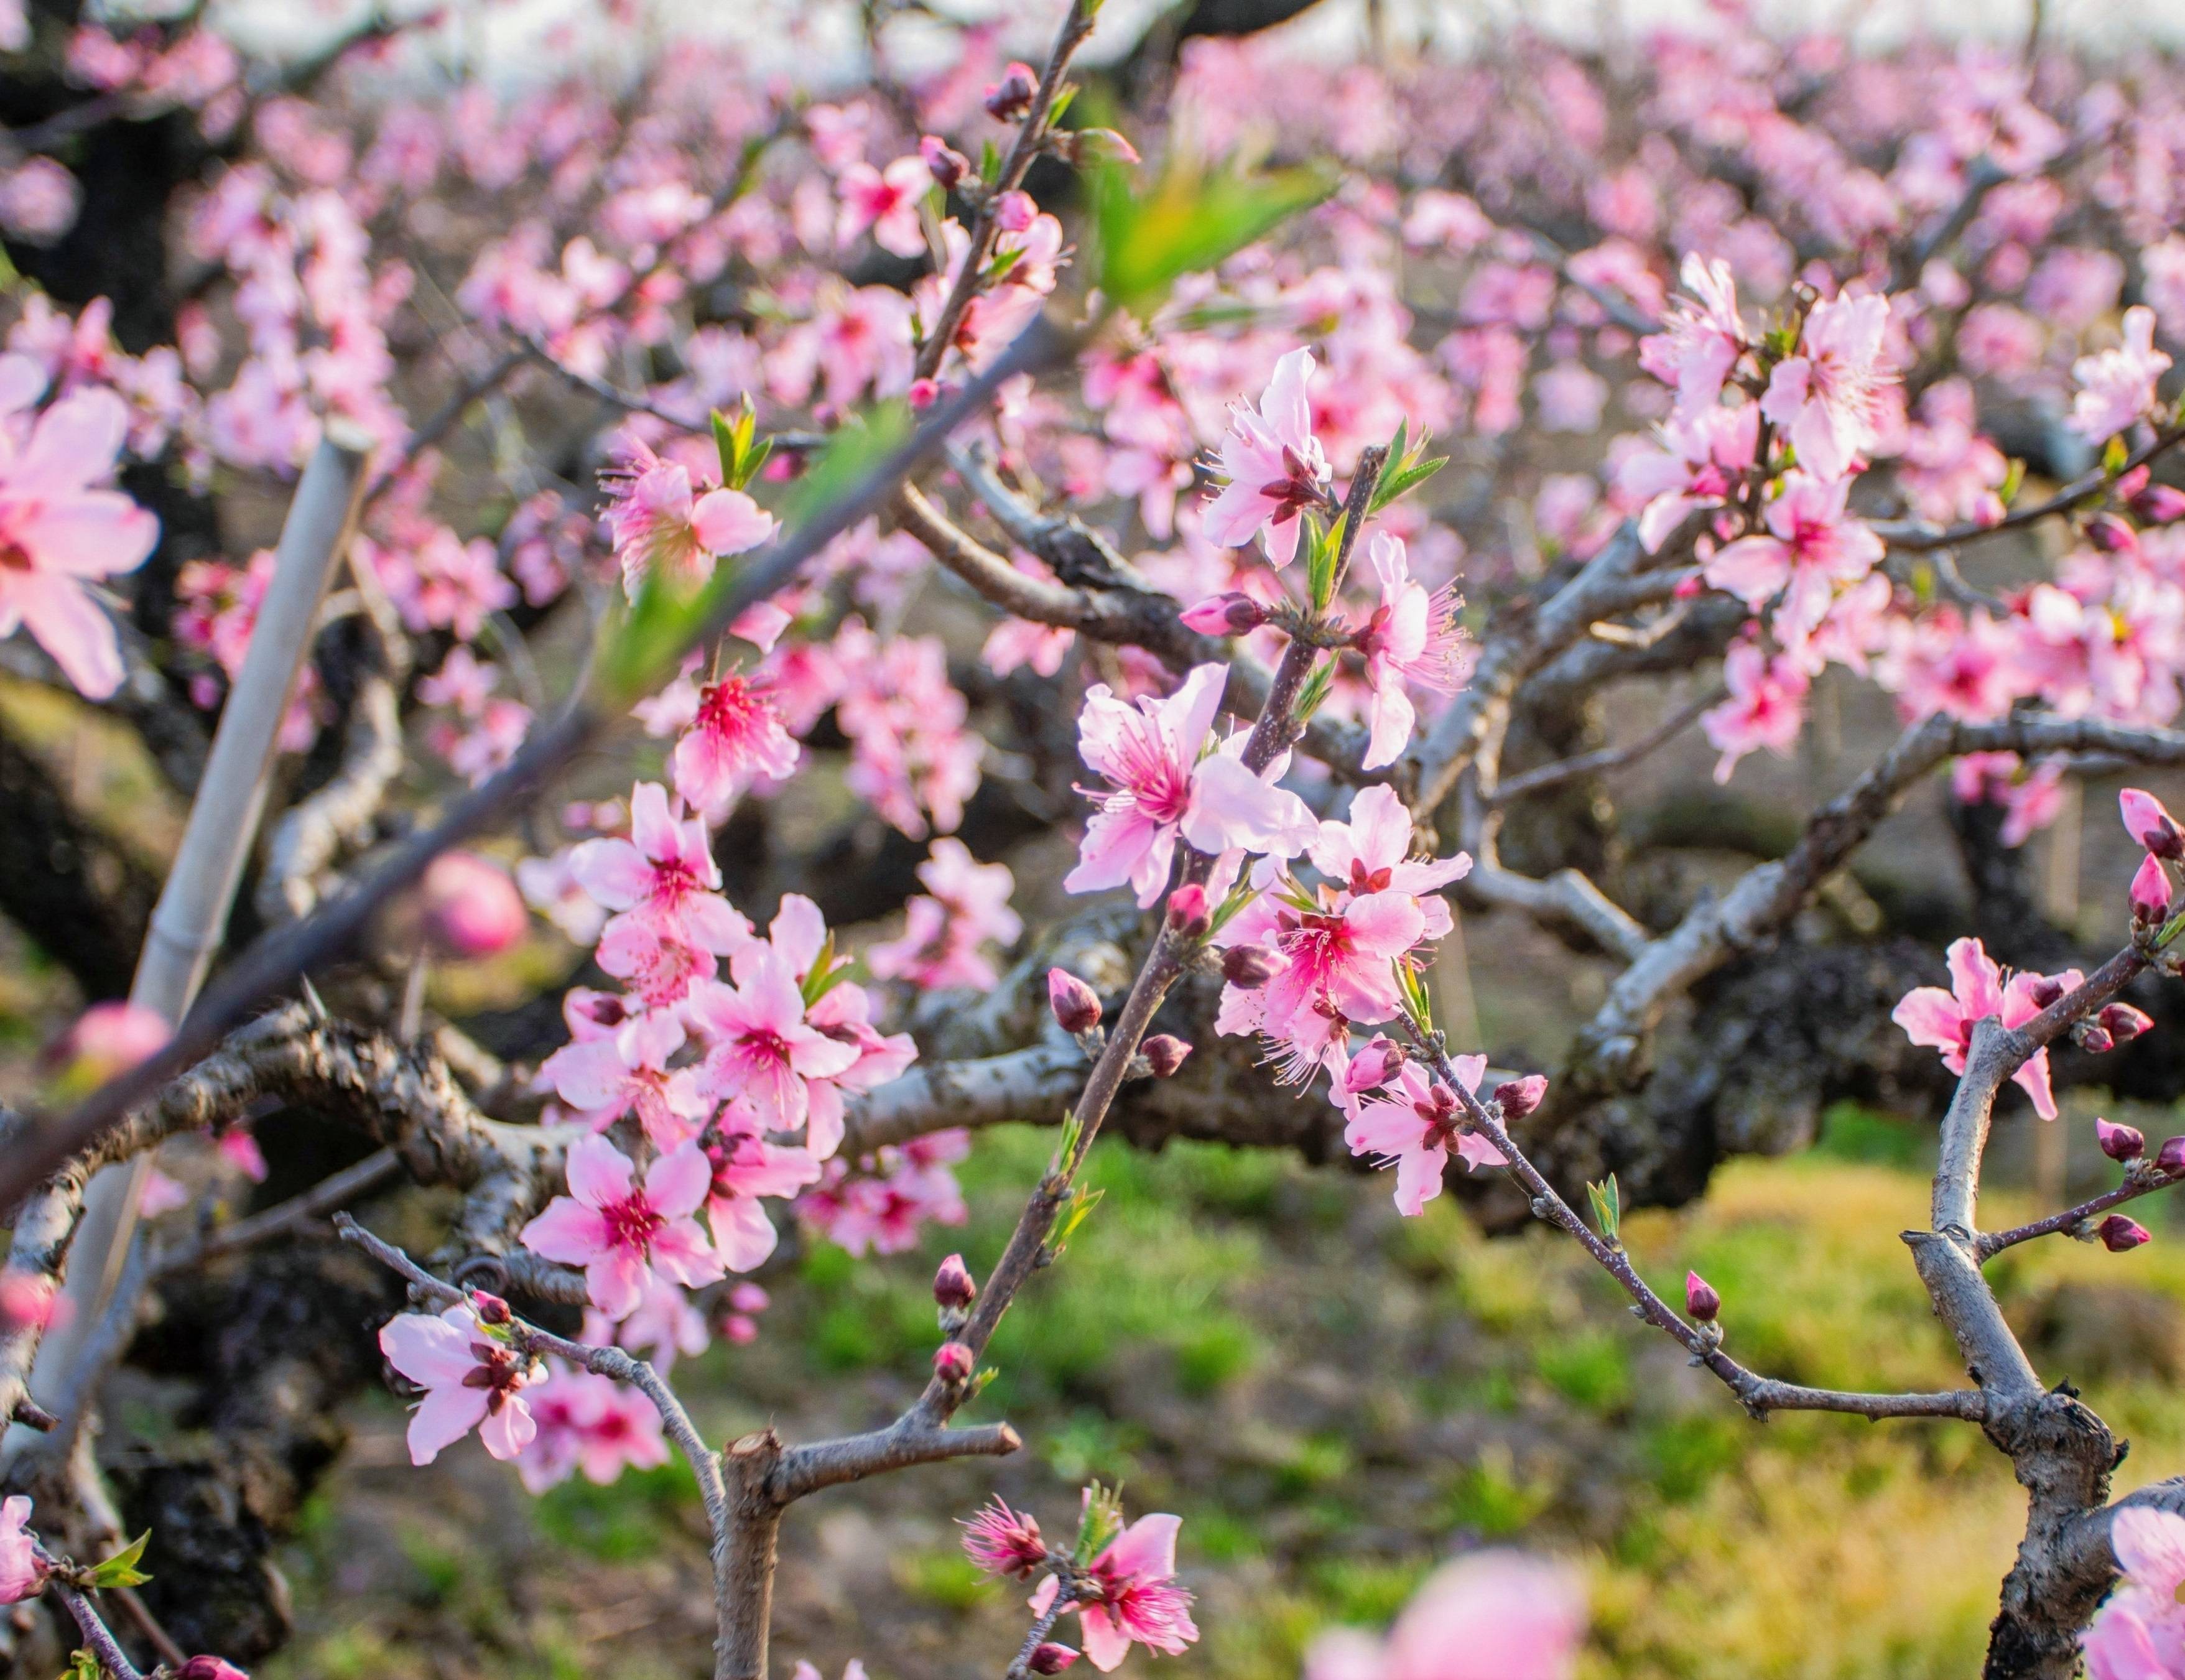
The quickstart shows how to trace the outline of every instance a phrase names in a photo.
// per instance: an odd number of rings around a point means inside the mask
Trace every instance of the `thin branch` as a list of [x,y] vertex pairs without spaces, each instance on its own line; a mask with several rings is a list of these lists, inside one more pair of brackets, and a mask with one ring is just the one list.
[[2054,1234],[2066,1234],[2079,1239],[2090,1234],[2084,1229],[2092,1217],[2142,1197],[2177,1185],[2185,1175],[2161,1174],[2159,1169],[2149,1169],[2153,1175],[2130,1177],[2123,1183],[2076,1206],[2037,1220],[1998,1232],[1977,1234],[1975,1242],[1975,1258],[1982,1262],[2024,1242]]
[[1893,548],[1917,553],[1960,546],[2002,533],[2026,528],[2047,518],[2069,512],[2111,490],[2116,477],[2153,462],[2185,439],[2185,426],[2160,431],[2152,441],[2130,454],[2117,475],[2098,468],[2072,481],[2043,502],[2012,511],[1991,525],[1964,524],[1944,529],[1912,521],[1874,521],[1873,528]]
[[321,1219],[400,1174],[403,1163],[394,1149],[383,1147],[321,1180],[312,1188],[267,1209],[161,1249],[154,1260],[154,1275],[165,1276],[281,1236],[307,1230]]
[[1666,745],[1725,697],[1727,691],[1718,685],[1674,713],[1642,736],[1627,744],[1575,756],[1500,780],[1485,802],[1490,807],[1500,807],[1579,779],[1629,766]]

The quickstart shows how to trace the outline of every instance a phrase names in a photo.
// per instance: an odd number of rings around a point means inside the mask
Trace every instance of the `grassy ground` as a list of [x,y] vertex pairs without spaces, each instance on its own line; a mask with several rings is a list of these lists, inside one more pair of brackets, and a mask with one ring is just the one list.
[[[1588,1673],[1623,1677],[1946,1677],[1971,1672],[2022,1508],[2006,1465],[1970,1426],[1790,1417],[1757,1426],[1628,1314],[1571,1247],[1545,1236],[1488,1243],[1445,1202],[1412,1222],[1395,1218],[1383,1183],[1207,1147],[1153,1156],[1102,1149],[1106,1199],[1054,1271],[1035,1282],[994,1348],[1001,1373],[977,1413],[1011,1418],[1030,1445],[1008,1465],[924,1471],[807,1502],[785,1530],[777,1651],[835,1671],[861,1655],[880,1680],[998,1669],[1024,1623],[1015,1593],[982,1583],[956,1550],[953,1527],[991,1486],[1062,1528],[1086,1476],[1122,1479],[1131,1506],[1183,1514],[1182,1557],[1205,1638],[1176,1669],[1233,1680],[1294,1675],[1305,1642],[1331,1621],[1384,1621],[1426,1571],[1455,1548],[1503,1540],[1571,1556],[1590,1578],[1595,1627]],[[359,1418],[361,1437],[287,1558],[304,1634],[270,1676],[688,1675],[702,1666],[710,1628],[695,1493],[677,1470],[531,1499],[470,1444],[423,1471],[403,1463],[396,1403],[377,1399]],[[1630,1220],[1631,1248],[1664,1287],[1694,1264],[1722,1289],[1732,1349],[1768,1371],[1819,1384],[1937,1386],[1957,1379],[1896,1234],[1921,1217],[1924,1140],[1888,1122],[1840,1113],[1817,1154],[1730,1169],[1702,1208]],[[939,1242],[919,1255],[858,1263],[823,1247],[781,1289],[757,1346],[716,1349],[679,1379],[717,1435],[771,1419],[793,1437],[880,1419],[913,1390],[934,1340],[927,1283]],[[2135,1445],[2124,1485],[2175,1472],[2185,1458],[2185,1249],[2161,1242],[2126,1258],[2054,1242],[1992,1269],[2048,1378],[2070,1377]],[[1021,1133],[995,1137],[968,1168],[973,1221],[958,1237],[975,1267],[995,1252],[1048,1140]]]

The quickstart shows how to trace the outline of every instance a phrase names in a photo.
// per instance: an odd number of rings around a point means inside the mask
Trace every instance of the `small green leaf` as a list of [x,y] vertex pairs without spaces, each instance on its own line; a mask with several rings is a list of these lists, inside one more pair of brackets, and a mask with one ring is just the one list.
[[1316,667],[1300,686],[1294,709],[1295,717],[1300,727],[1310,721],[1327,698],[1331,688],[1336,667],[1335,661],[1331,660]]
[[2023,485],[2026,470],[2026,461],[2020,458],[2011,458],[2009,462],[2006,476],[1998,491],[2002,505],[2007,508],[2015,502]]
[[1081,1527],[1073,1547],[1073,1559],[1081,1568],[1087,1566],[1121,1531],[1124,1521],[1119,1489],[1109,1490],[1096,1480],[1087,1487],[1081,1509]]
[[99,1563],[88,1571],[86,1577],[92,1585],[103,1588],[136,1587],[149,1580],[151,1577],[137,1566],[141,1560],[150,1534],[148,1529],[127,1546]]
[[1052,1254],[1059,1255],[1070,1238],[1104,1196],[1104,1189],[1073,1189],[1058,1214],[1057,1230],[1047,1246]]
[[1335,184],[1332,176],[1317,169],[1295,168],[1250,176],[1226,163],[1213,165],[1173,150],[1156,179],[1141,191],[1121,165],[1109,165],[1092,171],[1091,184],[1098,256],[1094,271],[1100,288],[1120,306],[1142,315],[1155,307],[1180,276],[1209,270],[1265,236],[1288,217],[1324,199]]
[[1066,84],[1058,91],[1051,103],[1047,120],[1048,128],[1057,127],[1081,91],[1076,84]]
[[72,1652],[70,1668],[64,1672],[59,1680],[104,1680],[104,1670],[96,1655],[87,1649],[79,1649]]
[[1587,1189],[1597,1225],[1602,1236],[1612,1244],[1620,1244],[1620,1192],[1615,1175],[1612,1173],[1603,1184],[1588,1183]]
[[2103,452],[2102,465],[2104,476],[2113,479],[2121,474],[2129,458],[2129,449],[2122,434],[2119,433],[2110,439]]
[[1315,612],[1324,612],[1331,603],[1340,581],[1337,570],[1343,555],[1349,511],[1346,508],[1323,533],[1308,515],[1307,533],[1313,540],[1308,564],[1308,584]]
[[992,181],[998,176],[1002,159],[998,146],[993,139],[988,138],[983,142],[980,166],[980,177],[982,181]]

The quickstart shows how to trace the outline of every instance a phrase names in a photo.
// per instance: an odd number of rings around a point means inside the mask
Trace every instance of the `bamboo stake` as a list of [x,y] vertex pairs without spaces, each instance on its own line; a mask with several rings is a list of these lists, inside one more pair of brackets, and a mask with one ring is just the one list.
[[[155,907],[131,991],[131,1000],[177,1025],[187,1012],[217,950],[264,807],[280,726],[311,643],[319,608],[355,522],[366,481],[369,442],[330,427],[305,470],[282,527],[274,571],[239,672],[225,706],[177,854]],[[90,1184],[66,1271],[60,1310],[40,1348],[29,1385],[34,1398],[49,1409],[78,1391],[75,1365],[123,1270],[150,1160],[149,1153],[101,1171]],[[3,1456],[11,1457],[33,1434],[20,1426],[9,1430]]]

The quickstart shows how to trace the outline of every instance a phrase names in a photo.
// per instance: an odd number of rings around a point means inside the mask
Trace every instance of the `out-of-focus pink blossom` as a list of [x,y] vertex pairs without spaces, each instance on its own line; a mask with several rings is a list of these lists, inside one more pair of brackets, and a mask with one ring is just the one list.
[[440,853],[428,868],[420,883],[419,893],[427,926],[436,943],[449,955],[465,959],[484,957],[502,952],[522,938],[528,926],[528,916],[517,886],[505,867],[475,852],[456,850]]
[[2072,374],[2080,388],[2074,399],[2070,421],[2071,427],[2095,444],[2101,444],[2153,411],[2157,403],[2156,381],[2171,365],[2171,357],[2152,346],[2156,317],[2153,310],[2142,304],[2125,311],[2121,345],[2076,360]]
[[1894,377],[1881,365],[1889,313],[1887,299],[1872,293],[1843,296],[1816,304],[1808,315],[1796,354],[1777,364],[1761,401],[1762,415],[1782,429],[1796,449],[1800,465],[1822,480],[1840,478],[1877,440],[1882,388]]
[[1243,547],[1265,529],[1269,555],[1277,566],[1287,565],[1297,550],[1301,511],[1322,504],[1327,489],[1329,466],[1313,430],[1308,390],[1316,365],[1310,351],[1298,349],[1282,356],[1255,410],[1237,404],[1232,410],[1230,426],[1216,449],[1215,468],[1228,481],[1204,511],[1200,529],[1208,540],[1227,547]]

